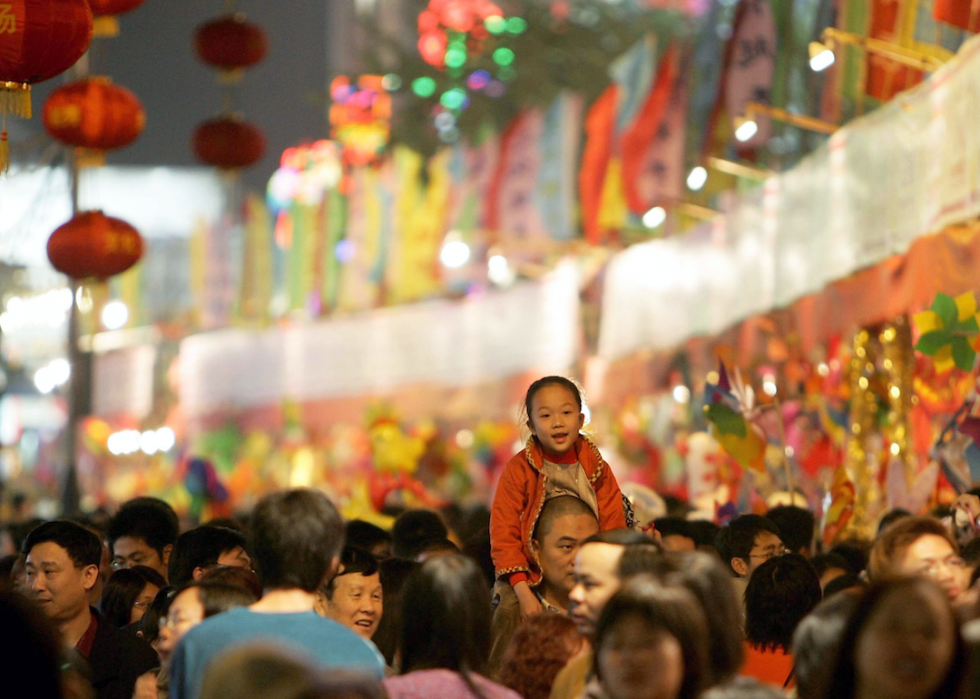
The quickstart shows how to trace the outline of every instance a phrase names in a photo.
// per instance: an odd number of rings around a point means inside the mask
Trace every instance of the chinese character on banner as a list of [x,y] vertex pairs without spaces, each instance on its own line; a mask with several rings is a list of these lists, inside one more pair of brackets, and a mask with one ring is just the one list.
[[350,165],[366,165],[375,161],[388,143],[390,134],[391,98],[382,85],[383,76],[365,75],[357,79],[356,85],[346,76],[336,76],[331,85],[331,98],[333,102],[328,115],[332,129],[331,137],[343,146],[343,160]]

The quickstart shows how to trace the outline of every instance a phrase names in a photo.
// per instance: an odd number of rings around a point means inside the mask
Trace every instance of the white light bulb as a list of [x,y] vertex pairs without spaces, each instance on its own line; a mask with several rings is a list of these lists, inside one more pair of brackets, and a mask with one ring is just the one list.
[[70,363],[65,358],[59,358],[52,361],[48,366],[48,370],[49,374],[54,381],[56,385],[62,385],[66,383],[70,377],[71,371]]
[[662,207],[658,206],[651,209],[643,215],[642,222],[645,227],[649,229],[653,229],[658,227],[664,223],[666,219],[666,210]]
[[736,139],[741,142],[746,142],[753,138],[758,133],[758,126],[754,120],[747,120],[736,129],[735,134]]
[[834,52],[829,49],[825,49],[810,59],[810,67],[815,72],[821,72],[835,63],[836,58]]
[[695,191],[701,190],[707,181],[708,175],[707,171],[704,167],[698,166],[691,171],[687,179],[687,185],[690,190]]
[[499,286],[506,286],[512,283],[516,277],[515,273],[504,256],[498,254],[490,257],[488,261],[488,277],[490,281]]
[[129,313],[128,309],[124,303],[120,301],[113,301],[105,305],[102,312],[102,321],[104,326],[110,330],[118,330],[125,326],[129,318]]
[[469,246],[464,242],[457,240],[449,240],[443,246],[440,255],[440,260],[444,266],[455,269],[463,266],[469,261],[471,252]]
[[175,434],[171,428],[167,427],[161,427],[156,433],[159,450],[165,452],[171,450],[175,444]]
[[685,385],[678,385],[673,390],[673,397],[676,402],[682,404],[688,403],[690,399],[690,390]]
[[35,372],[34,381],[36,388],[43,394],[51,393],[57,385],[49,367],[43,367]]

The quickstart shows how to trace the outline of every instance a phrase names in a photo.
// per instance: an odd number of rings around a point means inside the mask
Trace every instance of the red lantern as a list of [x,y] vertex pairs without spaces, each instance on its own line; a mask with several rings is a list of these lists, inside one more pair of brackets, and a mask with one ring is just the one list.
[[195,33],[195,45],[196,51],[201,60],[210,66],[226,71],[238,71],[252,66],[260,62],[267,55],[268,43],[264,30],[257,25],[246,21],[244,15],[236,14],[217,18],[201,25]]
[[94,36],[101,37],[117,36],[119,32],[119,25],[116,16],[130,11],[143,4],[144,0],[88,0],[95,18],[94,31]]
[[206,163],[224,169],[234,169],[247,167],[258,161],[265,152],[265,139],[261,130],[240,118],[225,116],[203,122],[196,129],[193,138],[193,149],[197,158]]
[[0,171],[6,170],[9,159],[4,118],[9,114],[31,118],[30,85],[56,76],[71,67],[86,51],[91,41],[93,25],[92,13],[86,0],[8,0],[0,4],[0,114],[4,122],[0,139]]
[[135,228],[121,219],[106,216],[100,211],[90,211],[79,214],[53,232],[47,243],[48,257],[55,269],[75,279],[94,277],[103,279],[125,271],[134,265],[142,256],[143,246],[141,237]]
[[53,138],[67,145],[97,150],[108,150],[128,145],[140,135],[145,123],[145,113],[139,101],[133,93],[122,87],[114,85],[107,78],[93,77],[63,86],[52,92],[44,106],[42,119],[46,130]]

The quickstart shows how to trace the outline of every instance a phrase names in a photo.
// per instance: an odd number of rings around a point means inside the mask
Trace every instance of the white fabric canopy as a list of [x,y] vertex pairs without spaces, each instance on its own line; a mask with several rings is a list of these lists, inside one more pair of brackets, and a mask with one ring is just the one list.
[[980,214],[980,36],[964,45],[957,57],[923,84],[899,96],[882,108],[836,132],[827,144],[790,171],[768,179],[762,186],[739,197],[726,215],[683,236],[635,245],[614,257],[607,271],[601,320],[599,356],[611,361],[644,349],[671,348],[693,336],[715,334],[744,318],[786,305],[860,269],[907,250],[913,239]]

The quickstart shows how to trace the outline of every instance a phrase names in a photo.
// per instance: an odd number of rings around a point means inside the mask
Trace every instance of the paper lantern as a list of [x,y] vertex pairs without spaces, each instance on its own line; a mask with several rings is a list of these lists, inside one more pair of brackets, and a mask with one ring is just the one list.
[[130,11],[143,4],[144,0],[88,0],[90,7],[95,18],[94,29],[94,36],[101,37],[108,37],[117,36],[119,32],[119,25],[116,16]]
[[259,26],[249,22],[240,14],[222,16],[202,24],[195,33],[195,49],[200,59],[207,64],[226,72],[239,71],[259,63],[267,54],[268,42],[264,30]]
[[113,84],[108,78],[93,77],[63,86],[52,92],[44,106],[42,118],[45,129],[53,138],[67,145],[103,151],[126,146],[136,139],[142,131],[145,123],[145,113],[137,97],[127,89]]
[[71,67],[86,51],[91,41],[93,26],[92,13],[86,0],[9,0],[0,4],[0,117],[4,121],[0,131],[0,172],[5,171],[9,162],[5,121],[8,114],[27,118],[31,117],[30,86],[56,76]]
[[123,220],[105,215],[100,211],[82,212],[55,230],[50,237],[47,244],[48,257],[55,269],[75,279],[94,277],[103,279],[125,271],[134,265],[141,258],[143,249],[142,238],[135,228]]
[[193,138],[193,149],[197,157],[204,162],[222,169],[235,169],[247,167],[258,161],[265,152],[265,139],[263,133],[255,126],[237,117],[224,116],[201,123],[196,129]]

